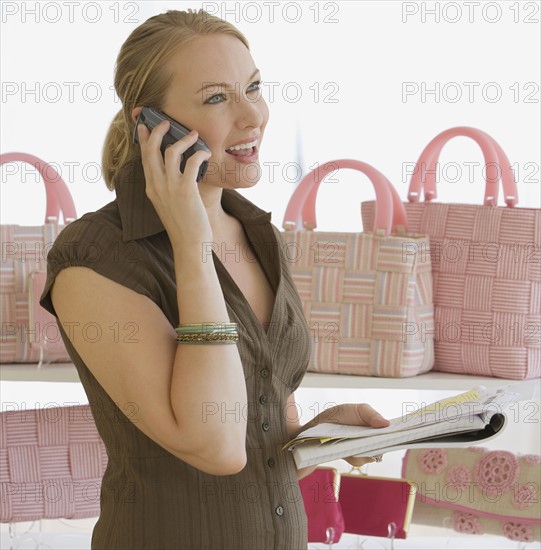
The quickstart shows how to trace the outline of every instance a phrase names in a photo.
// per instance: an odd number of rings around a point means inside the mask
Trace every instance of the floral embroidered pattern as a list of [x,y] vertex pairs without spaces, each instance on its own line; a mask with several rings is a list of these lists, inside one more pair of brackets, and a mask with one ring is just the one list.
[[502,531],[504,535],[508,538],[512,540],[528,542],[533,542],[533,530],[531,526],[524,525],[517,523],[509,522],[502,525]]
[[528,455],[524,455],[522,458],[526,464],[534,465],[539,464],[541,463],[541,455],[529,454]]
[[520,509],[524,509],[538,502],[538,493],[537,488],[534,484],[530,483],[531,484],[519,485],[515,486],[512,501],[513,506]]
[[421,470],[428,474],[439,474],[446,468],[448,463],[447,458],[447,454],[444,449],[432,448],[433,449],[428,449],[418,455],[418,463]]
[[470,470],[466,467],[462,465],[457,465],[449,469],[447,476],[447,482],[452,485],[458,489],[462,490],[466,488],[471,481],[471,474]]
[[460,512],[454,512],[453,519],[453,526],[455,530],[461,533],[478,534],[483,534],[483,530],[478,517],[474,515]]
[[506,451],[493,451],[487,453],[477,461],[475,468],[475,479],[478,483],[481,489],[490,495],[495,495],[504,493],[510,490],[511,487],[517,483],[519,476],[519,467],[518,460],[513,453]]

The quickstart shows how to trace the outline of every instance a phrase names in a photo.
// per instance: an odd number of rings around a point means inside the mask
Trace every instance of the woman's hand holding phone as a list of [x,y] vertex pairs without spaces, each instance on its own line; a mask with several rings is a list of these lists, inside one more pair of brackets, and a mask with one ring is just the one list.
[[195,130],[166,149],[163,157],[160,149],[163,139],[169,128],[169,121],[163,121],[150,132],[144,124],[139,124],[137,129],[139,142],[141,147],[142,161],[146,183],[146,194],[156,210],[168,234],[174,249],[179,246],[181,250],[196,246],[199,253],[201,249],[201,243],[212,242],[212,231],[204,203],[201,198],[196,180],[201,163],[211,157],[211,153],[207,151],[197,151],[187,160],[184,173],[180,172],[179,167],[182,154],[197,141],[198,136]]

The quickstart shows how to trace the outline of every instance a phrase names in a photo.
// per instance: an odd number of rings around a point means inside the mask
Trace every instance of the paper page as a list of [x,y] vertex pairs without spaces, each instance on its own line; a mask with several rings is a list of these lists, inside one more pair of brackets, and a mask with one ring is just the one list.
[[[435,424],[419,427],[413,431],[411,430],[389,434],[382,434],[375,435],[370,438],[358,439],[345,439],[341,446],[345,447],[358,449],[357,454],[361,455],[366,452],[370,452],[374,449],[382,447],[382,445],[391,446],[397,443],[428,438],[436,435],[483,429],[486,424],[479,416],[462,418],[457,421],[445,421]],[[319,445],[321,449],[330,448],[336,444],[330,443]]]
[[299,445],[294,447],[293,452],[298,467],[308,466],[349,456],[367,456],[380,453],[382,449],[389,450],[396,446],[400,448],[408,447],[409,443],[421,441],[448,434],[464,433],[483,429],[486,425],[479,416],[462,418],[457,421],[446,421],[422,427],[412,430],[390,434],[379,434],[369,438],[359,439],[346,439],[337,443],[333,442],[324,444],[313,442]]
[[305,438],[316,438],[320,439],[337,438],[357,438],[372,437],[409,430],[416,427],[432,425],[462,417],[473,419],[482,413],[486,423],[494,413],[499,413],[518,398],[518,393],[509,391],[508,387],[489,390],[481,385],[466,392],[436,402],[421,408],[407,415],[390,420],[390,426],[383,428],[377,428],[326,423],[322,423],[299,434],[295,440],[290,441],[285,447],[301,442]]

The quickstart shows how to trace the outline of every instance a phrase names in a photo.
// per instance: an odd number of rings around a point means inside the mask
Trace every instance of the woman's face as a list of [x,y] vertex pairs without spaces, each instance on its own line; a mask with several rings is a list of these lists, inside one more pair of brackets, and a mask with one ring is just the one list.
[[[162,110],[169,116],[191,129],[197,130],[201,139],[206,143],[212,153],[204,182],[208,185],[226,188],[252,187],[260,178],[258,154],[269,114],[268,107],[261,94],[258,83],[260,76],[249,51],[240,40],[233,36],[219,34],[199,37],[180,49],[169,62],[167,68],[174,75]],[[255,148],[228,152],[230,147],[247,142],[256,142]]]

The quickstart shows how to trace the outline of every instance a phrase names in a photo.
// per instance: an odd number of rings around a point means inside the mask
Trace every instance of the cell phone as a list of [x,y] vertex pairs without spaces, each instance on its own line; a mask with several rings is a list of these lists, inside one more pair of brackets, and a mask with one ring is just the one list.
[[[170,125],[168,132],[164,136],[160,149],[163,157],[165,152],[166,147],[175,143],[180,139],[186,136],[191,130],[162,112],[150,107],[144,106],[139,116],[134,130],[133,141],[135,144],[139,143],[137,133],[139,124],[145,124],[150,131],[151,131],[160,123],[164,120],[170,120]],[[198,150],[209,151],[208,146],[199,137],[195,144],[188,148],[182,155],[180,166],[180,172],[183,173],[188,159]],[[208,167],[208,161],[203,161],[199,169],[196,181],[199,182],[204,176]]]

